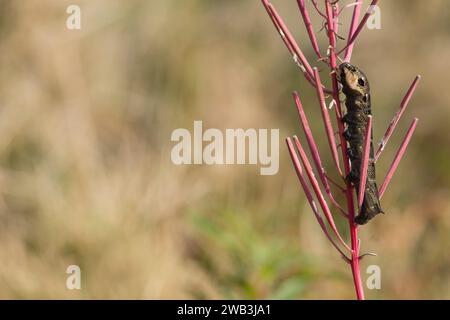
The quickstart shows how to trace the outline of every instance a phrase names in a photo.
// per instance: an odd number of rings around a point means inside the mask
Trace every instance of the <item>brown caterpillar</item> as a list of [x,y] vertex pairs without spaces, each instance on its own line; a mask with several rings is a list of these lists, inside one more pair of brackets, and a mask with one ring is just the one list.
[[[364,73],[354,66],[349,63],[342,63],[337,70],[338,81],[342,84],[342,91],[346,97],[345,104],[348,112],[342,118],[343,122],[348,125],[344,133],[344,137],[349,144],[348,155],[351,162],[351,170],[348,178],[350,182],[354,184],[357,194],[360,180],[360,169],[363,151],[364,138],[368,119],[368,115],[371,115],[371,104],[370,89],[368,81]],[[355,222],[360,225],[365,224],[375,216],[380,213],[384,213],[381,208],[375,176],[374,152],[371,132],[370,150],[366,186],[365,185],[364,197],[360,214],[355,218]]]

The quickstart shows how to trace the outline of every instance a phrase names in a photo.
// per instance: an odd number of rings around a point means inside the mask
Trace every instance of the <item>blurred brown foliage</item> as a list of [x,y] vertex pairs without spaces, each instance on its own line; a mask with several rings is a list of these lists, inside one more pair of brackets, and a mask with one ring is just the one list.
[[[182,126],[191,130],[194,119],[211,128],[280,128],[281,137],[301,133],[290,92],[298,89],[311,119],[320,119],[312,88],[301,78],[259,1],[191,0],[180,1],[108,0],[77,1],[82,10],[82,30],[66,30],[66,8],[72,1],[2,1],[0,24],[0,298],[354,298],[350,270],[328,245],[307,207],[284,145],[280,143],[280,172],[274,176],[260,176],[255,166],[174,166],[170,160],[171,131]],[[368,265],[377,264],[382,268],[382,290],[366,291],[367,298],[450,298],[450,209],[449,196],[450,94],[446,84],[450,83],[450,11],[445,0],[419,1],[380,1],[382,30],[364,30],[355,48],[353,62],[364,70],[371,82],[375,136],[380,138],[416,73],[423,78],[402,123],[379,162],[378,177],[381,181],[412,116],[421,118],[412,143],[382,203],[387,214],[361,228],[362,251],[378,252],[378,256],[363,259],[363,276]],[[295,1],[273,1],[309,57],[314,60]],[[66,267],[72,263],[81,266],[82,290],[66,290]],[[352,11],[346,10],[344,20],[349,20]],[[318,133],[319,121],[311,126]],[[345,37],[346,22],[340,27]],[[325,137],[319,144],[326,147]]]

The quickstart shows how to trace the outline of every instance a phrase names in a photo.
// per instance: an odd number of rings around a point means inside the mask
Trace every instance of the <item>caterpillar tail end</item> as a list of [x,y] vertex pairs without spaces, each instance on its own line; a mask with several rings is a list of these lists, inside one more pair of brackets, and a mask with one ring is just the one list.
[[381,213],[381,214],[385,214],[385,213],[379,206],[371,207],[367,207],[364,203],[361,210],[361,212],[359,215],[355,217],[355,223],[359,225],[362,225],[366,224],[373,218],[377,215]]

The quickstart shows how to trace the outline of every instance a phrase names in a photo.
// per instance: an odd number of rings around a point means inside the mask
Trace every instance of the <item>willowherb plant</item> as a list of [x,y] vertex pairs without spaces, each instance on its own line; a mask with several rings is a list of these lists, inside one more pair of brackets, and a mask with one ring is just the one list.
[[[368,115],[364,136],[362,156],[359,171],[360,175],[359,184],[356,188],[359,192],[354,196],[355,187],[348,178],[351,171],[351,163],[349,159],[347,142],[344,136],[344,123],[341,102],[339,98],[340,87],[337,75],[338,61],[345,62],[350,62],[355,42],[371,14],[378,0],[373,0],[359,23],[362,2],[357,0],[341,9],[339,7],[339,1],[324,0],[324,13],[320,8],[316,0],[310,0],[315,12],[323,18],[328,42],[328,47],[324,56],[320,50],[314,29],[304,0],[296,0],[313,50],[317,56],[318,62],[326,63],[330,71],[331,88],[326,88],[321,81],[318,69],[310,64],[297,43],[272,4],[267,0],[261,0],[275,27],[296,63],[309,83],[315,88],[327,138],[333,160],[334,167],[345,183],[344,188],[330,178],[324,168],[318,148],[309,125],[309,121],[304,111],[299,95],[294,91],[293,96],[305,136],[311,154],[311,158],[319,177],[319,182],[315,177],[312,165],[299,138],[295,136],[286,138],[287,146],[298,178],[313,212],[324,234],[333,246],[351,267],[357,299],[364,299],[364,293],[360,271],[359,262],[366,254],[360,255],[360,245],[358,237],[358,225],[355,221],[356,213],[360,212],[362,206],[367,178],[369,162],[376,163],[393,133],[407,106],[421,76],[416,77],[405,95],[396,114],[390,123],[380,143],[377,151],[370,157],[370,152],[372,117]],[[382,184],[378,191],[379,198],[382,198],[405,152],[412,135],[418,123],[418,119],[414,118],[398,150]],[[338,49],[336,44],[339,21],[339,17],[343,10],[353,7],[353,13],[346,43],[342,49]],[[328,202],[332,204],[335,210],[348,220],[351,245],[346,243],[337,229],[331,209]],[[345,193],[346,209],[337,201],[330,186],[335,185],[339,190]],[[329,109],[334,109],[335,113],[339,143],[336,142],[335,133],[329,113]],[[327,98],[330,101],[327,108]]]

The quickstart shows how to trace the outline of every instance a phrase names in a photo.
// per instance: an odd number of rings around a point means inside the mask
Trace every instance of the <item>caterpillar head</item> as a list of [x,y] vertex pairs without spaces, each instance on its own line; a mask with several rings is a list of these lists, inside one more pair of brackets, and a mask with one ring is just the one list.
[[337,76],[339,81],[342,85],[344,94],[356,97],[360,96],[365,97],[370,91],[369,84],[366,77],[364,73],[355,66],[349,63],[345,62],[338,67]]

